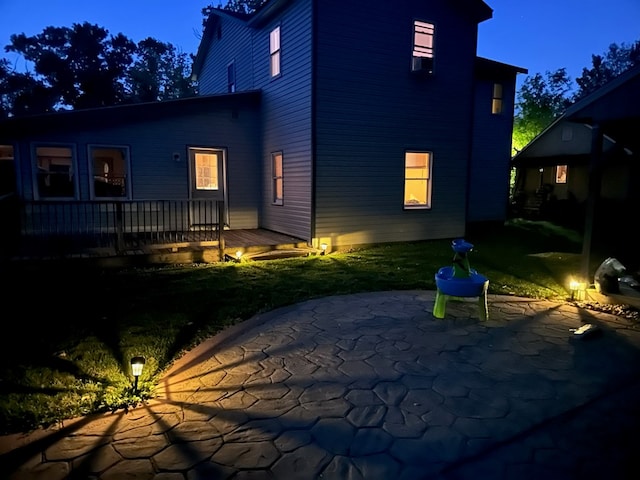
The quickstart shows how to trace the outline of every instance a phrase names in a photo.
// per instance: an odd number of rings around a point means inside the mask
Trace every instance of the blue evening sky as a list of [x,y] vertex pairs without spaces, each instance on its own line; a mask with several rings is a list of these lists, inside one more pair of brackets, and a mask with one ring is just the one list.
[[[479,25],[478,55],[528,69],[529,74],[543,73],[565,67],[572,80],[581,75],[582,68],[590,66],[592,54],[604,54],[611,43],[630,44],[640,39],[640,0],[485,0],[493,10],[493,17]],[[0,47],[4,50],[12,33],[38,34],[47,26],[69,26],[86,21],[104,27],[112,34],[122,33],[136,42],[150,36],[164,42],[170,42],[186,53],[196,53],[202,28],[201,8],[211,3],[218,5],[217,0],[0,0]],[[525,75],[519,75],[519,85],[524,79]],[[13,61],[17,60],[15,56],[7,56]]]

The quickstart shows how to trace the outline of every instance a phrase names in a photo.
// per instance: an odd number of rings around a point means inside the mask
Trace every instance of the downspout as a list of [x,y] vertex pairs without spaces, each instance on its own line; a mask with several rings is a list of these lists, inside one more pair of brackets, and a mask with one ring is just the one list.
[[[310,160],[311,164],[311,179],[310,226],[310,236],[309,243],[312,243],[316,235],[316,192],[317,184],[316,180],[317,172],[317,150],[316,127],[317,101],[316,79],[317,73],[317,54],[318,52],[316,39],[317,37],[317,23],[318,9],[317,0],[312,0],[311,42],[311,80],[310,84],[311,94],[311,104],[310,108],[311,114],[311,133],[310,146],[311,156]],[[319,245],[314,246],[319,248]]]

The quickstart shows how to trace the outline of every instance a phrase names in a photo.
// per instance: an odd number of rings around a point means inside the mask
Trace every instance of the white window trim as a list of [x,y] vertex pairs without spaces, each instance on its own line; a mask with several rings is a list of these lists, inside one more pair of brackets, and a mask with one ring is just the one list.
[[[281,35],[281,25],[277,25],[270,31],[269,38],[269,74],[272,79],[280,77],[282,74],[282,51],[281,46],[282,42]],[[276,58],[277,60],[277,72],[274,73],[274,65],[276,65]],[[274,44],[276,39],[278,45]]]
[[[432,208],[432,194],[433,186],[432,176],[434,153],[429,150],[423,150],[413,149],[404,151],[403,166],[403,208],[406,210],[423,210]],[[418,204],[414,205],[405,203],[406,190],[407,184],[406,168],[407,154],[412,153],[429,154],[428,168],[427,171],[428,177],[422,180],[426,180],[427,185],[426,200],[426,204]]]
[[[276,151],[271,153],[271,161],[272,183],[272,204],[280,206],[284,204],[284,156],[282,151]],[[278,156],[280,157],[280,166],[281,172],[280,176],[276,175],[275,163]],[[277,193],[278,189],[276,184],[281,183],[282,196],[278,197]]]
[[[76,144],[72,143],[48,142],[35,142],[30,144],[32,172],[32,179],[33,197],[35,201],[42,200],[69,201],[77,200],[79,197],[79,183],[77,149]],[[74,193],[73,197],[63,197],[41,196],[40,193],[38,183],[38,173],[37,150],[40,146],[41,147],[70,148],[72,157],[73,183]]]
[[[237,88],[236,77],[236,65],[235,60],[233,60],[227,64],[227,89],[228,93],[232,93],[236,92]],[[229,73],[231,72],[233,77],[230,82]]]
[[[129,147],[125,145],[105,144],[87,144],[87,160],[89,176],[90,198],[93,200],[108,200],[112,199],[125,200],[131,200],[131,175],[130,152]],[[94,174],[93,170],[94,166],[91,151],[96,148],[115,149],[121,149],[125,151],[125,174],[126,178],[125,189],[125,196],[121,197],[113,197],[103,196],[97,197],[95,193],[95,187],[93,179]]]
[[[226,157],[227,155],[226,148],[220,147],[203,147],[191,145],[187,147],[189,166],[189,198],[194,199],[206,199],[225,200],[226,190]],[[196,179],[196,173],[194,170],[195,154],[203,152],[216,153],[220,155],[218,166],[218,189],[214,190],[198,190],[195,185]]]

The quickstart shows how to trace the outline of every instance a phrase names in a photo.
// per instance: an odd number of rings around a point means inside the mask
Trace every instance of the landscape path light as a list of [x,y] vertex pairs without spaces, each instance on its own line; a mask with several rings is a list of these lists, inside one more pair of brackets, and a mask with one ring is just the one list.
[[574,279],[572,278],[569,283],[569,287],[571,294],[571,300],[582,301],[586,300],[586,295],[587,283],[583,281]]
[[132,373],[134,377],[134,391],[137,392],[138,390],[138,379],[142,372],[144,366],[146,362],[145,358],[141,356],[136,356],[131,359],[131,365]]

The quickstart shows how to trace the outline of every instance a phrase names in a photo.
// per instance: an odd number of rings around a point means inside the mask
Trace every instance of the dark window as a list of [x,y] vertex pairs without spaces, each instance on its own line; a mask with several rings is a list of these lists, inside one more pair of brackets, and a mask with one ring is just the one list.
[[73,152],[72,147],[48,146],[39,146],[35,149],[37,173],[36,171],[38,195],[41,198],[51,197],[64,198],[73,198],[75,195],[75,174]]
[[232,93],[236,91],[236,86],[235,63],[233,62],[228,65],[227,70],[227,75],[228,93]]

